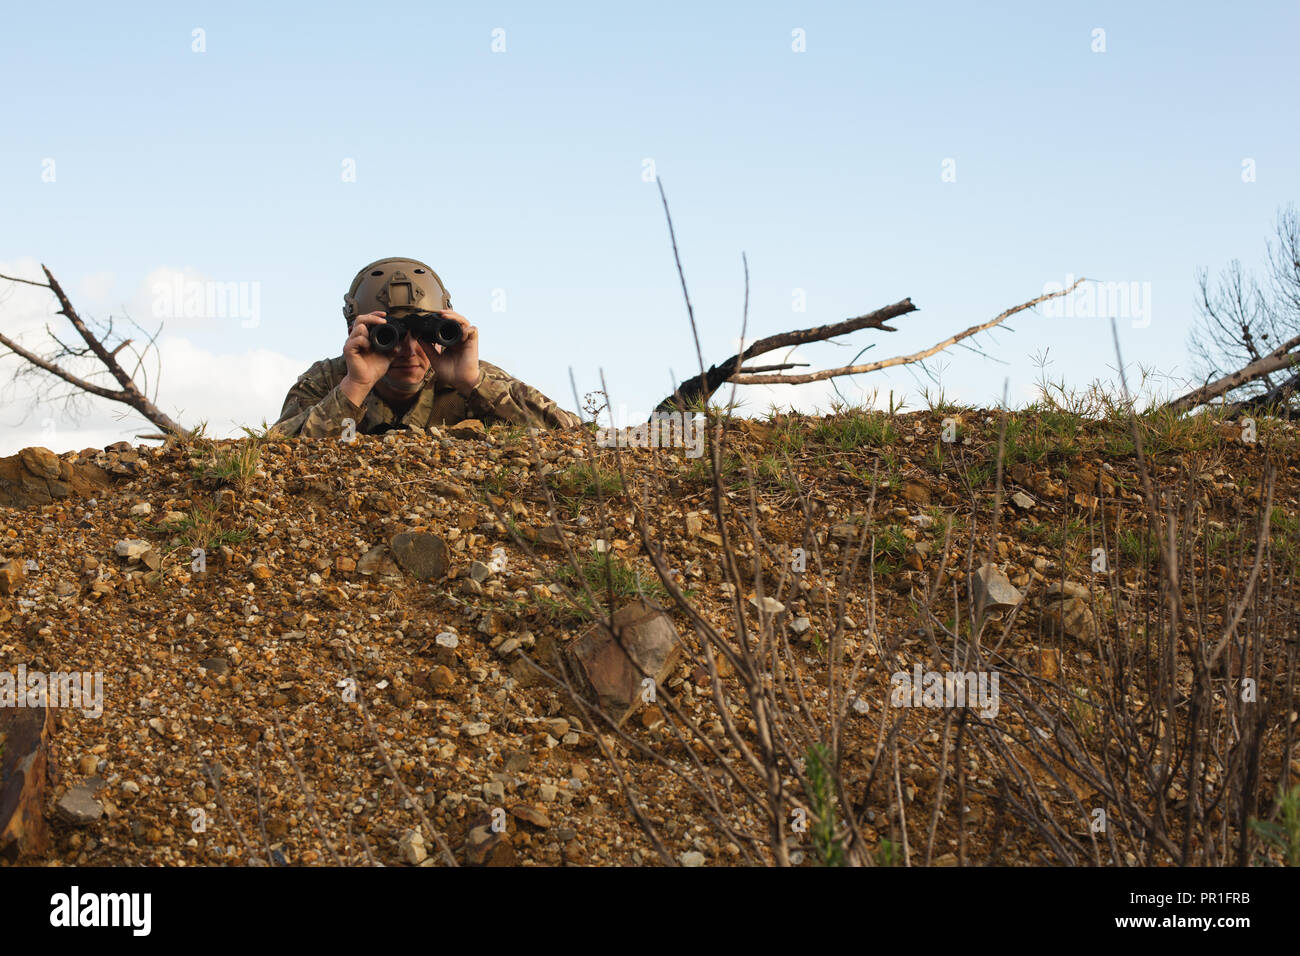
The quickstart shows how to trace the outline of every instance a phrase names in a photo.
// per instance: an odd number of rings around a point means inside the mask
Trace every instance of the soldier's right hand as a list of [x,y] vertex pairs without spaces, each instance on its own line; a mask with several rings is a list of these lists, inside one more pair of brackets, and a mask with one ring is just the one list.
[[371,327],[384,323],[385,312],[377,311],[356,317],[345,343],[343,353],[348,373],[341,385],[345,395],[359,406],[373,387],[387,372],[395,353],[382,353],[371,349],[369,337]]

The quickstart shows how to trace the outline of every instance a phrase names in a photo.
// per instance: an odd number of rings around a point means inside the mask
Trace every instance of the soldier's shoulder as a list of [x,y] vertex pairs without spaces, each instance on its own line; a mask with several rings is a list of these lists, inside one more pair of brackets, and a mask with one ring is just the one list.
[[332,388],[346,376],[346,360],[341,356],[323,359],[312,364],[303,374],[298,377],[297,382],[317,384]]
[[484,371],[485,377],[497,380],[510,381],[515,381],[514,377],[499,367],[491,363],[479,359],[479,366]]

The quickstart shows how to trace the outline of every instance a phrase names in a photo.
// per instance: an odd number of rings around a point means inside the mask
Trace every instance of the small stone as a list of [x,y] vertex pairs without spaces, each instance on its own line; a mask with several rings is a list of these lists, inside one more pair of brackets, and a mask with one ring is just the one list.
[[[782,614],[786,609],[785,605],[773,598],[765,596],[762,600],[762,606],[764,611],[767,616],[772,617]],[[757,610],[760,605],[756,596],[749,598],[749,604]]]
[[486,428],[479,419],[468,419],[451,425],[447,429],[447,433],[450,437],[465,439],[482,439],[486,437]]
[[436,696],[445,696],[455,685],[455,675],[446,665],[436,665],[430,671],[424,685],[428,691]]
[[1047,587],[1044,598],[1060,600],[1064,598],[1077,598],[1085,600],[1089,599],[1090,593],[1087,587],[1076,582],[1067,581],[1063,582],[1055,582]]
[[79,763],[79,771],[84,776],[91,776],[97,772],[99,760],[100,758],[94,755],[87,755],[82,757]]
[[125,539],[117,542],[114,547],[115,554],[128,560],[137,558],[151,549],[150,543],[141,539]]
[[482,584],[493,574],[493,570],[486,564],[480,561],[474,560],[468,568],[469,577],[477,583]]
[[97,821],[103,816],[104,808],[95,798],[90,788],[83,786],[74,786],[57,802],[56,809],[62,818],[77,826],[85,826]]
[[512,844],[507,834],[494,831],[489,823],[472,827],[467,835],[465,848],[467,862],[472,866],[510,866],[515,864],[516,856]]
[[811,626],[811,622],[809,618],[805,616],[798,616],[790,624],[791,631],[796,635],[802,635],[808,631]]
[[131,516],[143,516],[151,514],[153,509],[151,504],[147,502],[142,502],[134,505],[128,510]]
[[685,515],[685,528],[688,535],[692,537],[698,536],[703,531],[703,522],[701,514],[695,510]]
[[422,532],[408,532],[395,535],[390,542],[394,558],[400,566],[418,580],[426,581],[444,577],[448,566],[448,550],[445,541],[438,536]]
[[0,563],[0,595],[8,595],[16,593],[26,576],[23,563],[17,558]]
[[466,736],[475,737],[487,734],[490,730],[490,725],[485,722],[470,722],[463,725],[461,729]]
[[400,570],[390,555],[388,546],[381,544],[373,547],[355,563],[355,570],[362,575],[400,576]]
[[926,485],[915,481],[909,481],[904,484],[903,491],[903,496],[905,500],[914,504],[925,506],[929,504],[931,499],[931,491]]
[[546,525],[539,530],[537,537],[537,542],[541,545],[552,548],[562,548],[564,541],[562,534],[557,528],[551,525]]
[[1033,508],[1035,503],[1031,497],[1022,491],[1017,491],[1011,497],[1012,503],[1017,507],[1023,510],[1029,510]]
[[678,858],[682,866],[693,868],[702,866],[705,862],[705,858],[703,854],[697,851],[685,851]]
[[561,738],[569,732],[571,728],[570,722],[563,718],[551,718],[539,720],[533,725],[540,730],[557,738]]
[[551,826],[551,822],[546,813],[539,808],[521,804],[511,809],[511,815],[532,825],[540,828],[547,829]]
[[251,566],[250,571],[253,577],[259,580],[265,580],[269,579],[273,576],[273,572],[269,566],[261,562],[257,562]]
[[972,591],[976,608],[983,606],[985,610],[1014,608],[1023,600],[1023,596],[1011,583],[1007,576],[994,565],[985,564],[970,576]]
[[404,860],[411,865],[420,865],[428,856],[422,832],[417,829],[410,829],[399,839],[399,850]]
[[860,538],[862,533],[861,526],[850,522],[834,524],[830,530],[830,537],[834,540],[845,542],[856,542]]
[[1096,638],[1097,626],[1096,619],[1086,600],[1077,596],[1070,596],[1061,601],[1059,593],[1055,599],[1044,605],[1042,615],[1047,633],[1061,632],[1079,641],[1090,641]]
[[216,676],[227,676],[230,672],[230,663],[224,658],[216,657],[200,660],[200,666]]

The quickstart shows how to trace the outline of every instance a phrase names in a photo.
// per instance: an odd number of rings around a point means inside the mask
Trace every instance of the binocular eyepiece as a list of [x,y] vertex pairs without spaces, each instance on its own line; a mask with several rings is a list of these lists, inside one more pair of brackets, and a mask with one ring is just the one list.
[[370,326],[369,339],[371,348],[379,352],[391,352],[398,348],[404,334],[408,332],[414,337],[427,344],[436,344],[446,347],[454,346],[462,340],[462,329],[459,323],[436,312],[417,312],[411,314],[386,318],[384,324]]

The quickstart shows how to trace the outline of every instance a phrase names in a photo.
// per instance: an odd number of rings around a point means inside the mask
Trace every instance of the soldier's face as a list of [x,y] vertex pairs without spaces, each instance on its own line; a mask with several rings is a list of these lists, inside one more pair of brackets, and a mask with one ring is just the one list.
[[388,386],[398,392],[409,393],[417,391],[430,367],[430,358],[426,351],[437,349],[436,345],[426,345],[407,333],[403,338],[383,379]]

